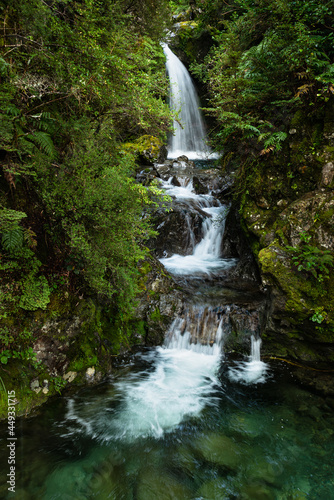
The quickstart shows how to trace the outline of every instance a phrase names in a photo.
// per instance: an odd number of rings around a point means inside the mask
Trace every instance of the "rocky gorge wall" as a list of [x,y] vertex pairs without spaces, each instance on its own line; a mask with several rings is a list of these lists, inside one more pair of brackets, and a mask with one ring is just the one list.
[[238,207],[241,223],[259,267],[263,286],[267,289],[270,299],[266,327],[262,335],[265,340],[263,347],[267,354],[285,357],[318,367],[331,368],[334,363],[334,299],[333,270],[334,242],[334,203],[333,188],[334,166],[334,115],[332,98],[323,114],[314,119],[298,111],[291,121],[285,150],[275,158],[257,159],[250,175],[244,181],[248,184]]
[[[99,297],[82,292],[81,294],[58,290],[52,294],[50,302],[44,310],[29,311],[19,310],[14,314],[8,309],[1,317],[1,342],[10,342],[12,338],[20,339],[23,357],[14,351],[6,364],[2,364],[0,376],[6,390],[15,390],[17,416],[30,413],[32,409],[41,405],[51,396],[58,394],[66,387],[97,383],[113,372],[123,359],[140,347],[161,344],[166,330],[175,315],[182,309],[182,295],[175,283],[160,263],[153,256],[138,264],[140,286],[141,290],[135,311],[122,320],[111,302],[101,301]],[[0,419],[7,416],[7,403],[5,398],[0,398]]]

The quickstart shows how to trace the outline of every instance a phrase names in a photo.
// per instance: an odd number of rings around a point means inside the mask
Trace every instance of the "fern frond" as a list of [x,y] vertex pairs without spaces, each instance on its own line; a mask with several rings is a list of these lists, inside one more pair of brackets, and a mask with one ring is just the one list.
[[36,234],[30,227],[27,229],[25,229],[24,234],[24,239],[28,245],[31,249],[35,248],[37,245]]
[[276,149],[274,150],[280,151],[282,147],[282,143],[287,137],[287,133],[281,131],[271,134],[270,136],[264,143],[264,150],[267,150],[272,147]]
[[260,134],[258,138],[258,140],[259,142],[264,140],[268,138],[271,134],[271,132],[265,132],[267,133]]
[[21,113],[19,109],[14,105],[12,104],[8,104],[4,110],[7,115],[12,116],[19,116]]
[[3,232],[7,232],[17,228],[18,225],[22,219],[27,217],[27,214],[23,212],[4,208],[5,209],[0,209],[0,231]]
[[2,234],[2,245],[5,251],[12,253],[22,248],[24,239],[24,236],[23,229],[19,227],[15,228]]
[[295,95],[295,97],[299,97],[304,94],[307,94],[314,85],[313,83],[311,84],[305,84],[299,87],[298,87],[297,91]]
[[56,151],[52,140],[49,134],[48,133],[39,131],[40,132],[35,132],[32,134],[28,134],[25,138],[31,141],[47,154],[48,156],[53,157],[55,156]]

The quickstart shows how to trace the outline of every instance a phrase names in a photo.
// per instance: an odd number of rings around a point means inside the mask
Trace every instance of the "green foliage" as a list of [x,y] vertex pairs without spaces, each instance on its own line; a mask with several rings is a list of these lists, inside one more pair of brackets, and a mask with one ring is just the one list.
[[320,324],[324,322],[327,316],[327,314],[324,310],[324,307],[318,307],[315,311],[313,315],[310,317],[311,321]]
[[23,309],[30,311],[32,311],[39,309],[37,308],[46,309],[47,304],[50,302],[50,290],[47,279],[43,276],[36,276],[33,272],[26,277],[22,283],[22,294],[19,302],[19,306]]
[[26,139],[33,142],[34,143],[36,143],[39,148],[47,154],[50,159],[52,159],[55,155],[55,148],[52,140],[49,134],[45,132],[37,131],[32,134],[28,134],[26,135]]
[[308,2],[285,0],[274,3],[267,0],[252,1],[248,0],[230,0],[226,2],[212,1],[207,0],[201,3],[202,14],[198,12],[199,30],[210,30],[214,43],[211,51],[203,62],[193,64],[192,68],[197,77],[202,79],[209,87],[211,95],[211,106],[206,109],[218,120],[219,130],[215,138],[218,149],[233,150],[235,140],[240,141],[247,153],[249,145],[256,152],[257,148],[254,139],[257,138],[261,148],[258,152],[263,154],[279,152],[287,136],[286,131],[287,116],[298,108],[304,108],[315,113],[329,100],[334,92],[333,66],[334,60],[334,34],[331,28],[334,20],[334,11],[327,2],[316,0]]
[[22,219],[27,217],[26,213],[18,211],[5,208],[1,208],[3,209],[0,209],[0,232],[7,232],[17,229],[18,225],[21,221]]
[[10,253],[14,253],[22,248],[24,240],[24,236],[23,229],[19,227],[16,228],[11,230],[3,233],[1,242],[3,247],[5,251]]
[[[3,166],[6,181],[11,194],[18,188],[20,204],[16,205],[13,196],[5,196],[5,208],[0,211],[1,248],[3,253],[0,269],[8,290],[5,303],[31,311],[46,307],[49,301],[51,281],[47,275],[66,276],[64,287],[79,286],[112,301],[125,320],[134,304],[138,288],[137,263],[148,251],[143,244],[152,233],[149,221],[150,209],[162,199],[157,187],[145,188],[135,183],[133,176],[137,151],[124,152],[124,142],[141,145],[139,138],[154,137],[154,148],[163,143],[171,126],[171,116],[166,102],[168,87],[165,72],[165,57],[160,44],[169,16],[168,0],[131,1],[85,0],[81,2],[26,0],[19,2],[11,0],[3,8],[4,22],[0,37],[0,70],[2,78],[0,93],[0,147],[6,156]],[[28,216],[23,212],[11,210],[17,206],[27,209]]]
[[56,376],[58,377],[52,377],[51,382],[52,380],[54,390],[60,394],[63,388],[67,385],[67,381],[62,378],[61,376]]
[[311,238],[307,233],[300,233],[301,242],[301,246],[297,248],[289,246],[287,247],[294,255],[292,259],[297,268],[298,271],[304,271],[310,274],[317,280],[321,282],[324,278],[328,276],[330,268],[333,267],[334,262],[332,253],[328,250],[323,250],[315,246],[308,244]]
[[10,359],[17,359],[28,362],[35,368],[39,368],[39,362],[36,361],[36,355],[32,348],[29,344],[33,339],[32,333],[28,330],[24,329],[21,333],[15,335],[9,331],[10,330],[6,327],[0,329],[0,340],[3,347],[0,353],[0,363],[6,365]]

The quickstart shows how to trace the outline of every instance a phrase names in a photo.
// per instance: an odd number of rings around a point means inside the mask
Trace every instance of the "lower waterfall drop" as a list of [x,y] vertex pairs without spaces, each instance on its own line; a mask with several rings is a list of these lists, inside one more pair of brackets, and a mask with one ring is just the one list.
[[261,339],[251,336],[251,353],[248,361],[237,362],[235,366],[228,369],[228,375],[231,381],[236,382],[247,384],[262,383],[267,380],[268,368],[267,364],[261,361],[260,353]]
[[[68,424],[67,435],[71,434],[71,423],[81,428],[84,433],[103,442],[118,439],[129,443],[144,437],[160,438],[167,432],[171,432],[186,418],[199,416],[206,405],[215,405],[215,394],[219,385],[217,375],[221,357],[221,344],[223,336],[222,321],[214,320],[214,315],[210,316],[210,328],[214,322],[214,332],[210,331],[210,336],[195,345],[191,339],[191,331],[184,333],[182,319],[176,318],[169,329],[165,347],[159,347],[145,355],[141,355],[141,359],[150,365],[148,369],[123,376],[121,381],[114,383],[114,389],[110,395],[110,409],[107,395],[104,400],[104,407],[109,409],[101,413],[95,404],[77,406],[75,398],[69,400],[66,418]],[[205,311],[200,311],[199,316],[205,315]],[[115,400],[119,401],[114,410]],[[203,329],[205,321],[203,316],[204,323],[199,326]]]

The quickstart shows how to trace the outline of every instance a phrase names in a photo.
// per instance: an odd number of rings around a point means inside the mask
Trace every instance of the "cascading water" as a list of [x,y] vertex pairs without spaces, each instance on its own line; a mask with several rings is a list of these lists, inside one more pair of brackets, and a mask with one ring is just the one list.
[[174,132],[170,139],[168,150],[168,158],[176,158],[182,155],[186,155],[190,159],[206,159],[209,157],[213,158],[211,151],[206,142],[206,136],[204,122],[199,107],[199,102],[198,97],[190,76],[184,65],[170,49],[166,43],[163,47],[166,58],[166,67],[170,82],[170,108],[174,111],[178,113],[178,118],[173,120]]
[[192,209],[198,210],[207,215],[202,225],[202,239],[198,244],[190,248],[191,253],[186,256],[175,254],[168,258],[159,259],[161,262],[171,273],[179,275],[187,275],[204,274],[209,276],[222,270],[231,267],[236,263],[236,259],[224,259],[220,258],[222,237],[224,232],[225,220],[228,210],[228,206],[222,204],[210,194],[204,195],[197,195],[194,191],[193,185],[190,179],[186,185],[183,178],[178,178],[180,186],[173,186],[169,181],[161,183],[167,193],[178,201],[187,202],[191,204]]
[[261,361],[260,352],[261,343],[261,339],[251,336],[251,354],[248,361],[237,362],[234,367],[230,367],[228,371],[228,375],[231,381],[238,382],[246,384],[259,383],[266,382],[268,373],[268,368],[267,364]]
[[[235,262],[221,259],[220,246],[225,208],[210,195],[197,195],[194,191],[193,182],[182,166],[180,176],[163,184],[167,192],[182,206],[188,231],[186,255],[175,254],[163,261],[179,282],[192,283],[192,297],[166,333],[164,346],[141,351],[134,355],[105,382],[53,400],[33,418],[21,418],[17,423],[16,488],[14,498],[47,500],[98,499],[136,500],[253,499],[330,499],[333,495],[334,446],[332,438],[334,417],[330,396],[323,399],[295,384],[292,377],[283,379],[283,384],[267,375],[267,367],[260,359],[260,340],[253,312],[249,312],[249,332],[253,332],[251,340],[251,353],[248,361],[231,363],[223,351],[232,328],[231,317],[236,304],[225,300],[221,305],[219,274]],[[0,497],[9,500],[14,496],[8,491],[8,453],[0,455]],[[0,443],[5,451],[8,446],[8,421],[1,426]],[[202,236],[200,241],[192,219],[195,210],[196,221],[202,220]],[[287,370],[277,369],[278,378],[288,376]],[[249,385],[256,383],[256,390],[250,390]],[[218,287],[214,286],[212,280],[218,278]],[[269,384],[257,385],[267,379]]]
[[[204,297],[194,303],[189,303],[181,316],[175,318],[166,335],[164,346],[141,357],[150,365],[149,369],[130,374],[115,384],[111,399],[118,402],[117,411],[111,411],[111,421],[97,418],[94,405],[76,408],[75,400],[69,400],[67,420],[80,425],[85,431],[103,441],[117,438],[132,441],[144,436],[160,437],[166,432],[172,431],[185,417],[198,416],[205,406],[213,404],[215,388],[219,385],[217,374],[222,359],[226,317],[218,306],[209,305]],[[160,259],[161,263],[177,278],[210,280],[236,264],[236,259],[221,259],[221,246],[228,206],[221,203],[210,193],[196,194],[192,178],[187,171],[186,165],[181,164],[181,170],[167,180],[161,183],[167,194],[189,211],[185,217],[188,244],[187,255],[173,254],[169,257]],[[166,45],[164,49],[168,57],[167,66],[172,83],[176,80],[179,90],[178,98],[182,104],[181,118],[184,122],[184,128],[180,128],[173,140],[170,151],[172,156],[185,155],[200,156],[206,151],[204,126],[199,112],[195,91],[186,69]],[[249,362],[242,363],[230,370],[230,379],[251,383],[264,381],[264,365],[259,359],[259,342],[252,337],[252,354]],[[202,219],[201,240],[196,244],[189,213],[197,213]]]

